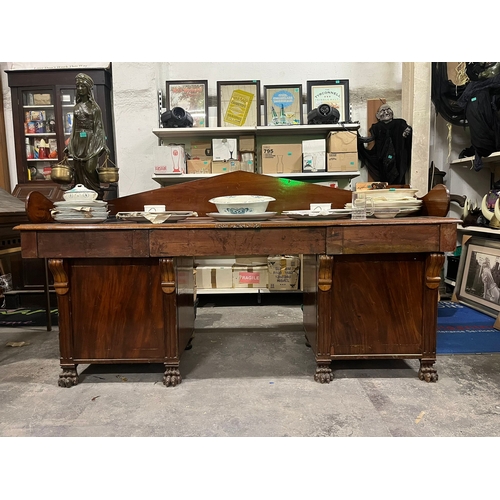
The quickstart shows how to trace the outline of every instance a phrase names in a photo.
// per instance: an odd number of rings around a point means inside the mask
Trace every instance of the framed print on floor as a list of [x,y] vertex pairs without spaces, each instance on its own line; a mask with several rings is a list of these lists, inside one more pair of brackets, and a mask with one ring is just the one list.
[[302,84],[295,85],[264,85],[264,125],[301,125],[303,121],[302,94]]
[[350,122],[349,101],[349,80],[316,80],[314,81],[307,81],[307,112],[317,108],[322,104],[327,104],[334,108],[338,109],[340,116],[339,122]]
[[209,127],[208,102],[208,80],[189,80],[187,81],[166,81],[166,109],[170,110],[175,107],[181,107],[193,117],[193,127]]
[[470,307],[496,318],[500,312],[500,241],[488,238],[481,238],[473,236],[463,243],[455,287],[455,294],[458,300]]
[[255,126],[260,125],[261,121],[260,117],[261,113],[260,104],[260,80],[251,80],[247,81],[217,81],[217,105],[218,127],[232,127]]

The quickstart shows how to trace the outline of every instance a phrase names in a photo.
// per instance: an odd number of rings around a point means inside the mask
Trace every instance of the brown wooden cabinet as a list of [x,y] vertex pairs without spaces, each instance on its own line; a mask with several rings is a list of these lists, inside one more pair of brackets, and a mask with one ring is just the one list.
[[73,121],[73,108],[75,103],[76,87],[75,78],[78,73],[84,73],[91,77],[94,82],[94,97],[101,109],[111,161],[115,162],[114,128],[112,114],[112,77],[111,68],[67,68],[67,69],[7,70],[9,86],[11,90],[16,159],[17,163],[17,185],[14,191],[14,196],[24,199],[28,193],[34,189],[42,192],[52,200],[62,199],[62,190],[50,180],[51,167],[64,157],[64,149],[69,138]]

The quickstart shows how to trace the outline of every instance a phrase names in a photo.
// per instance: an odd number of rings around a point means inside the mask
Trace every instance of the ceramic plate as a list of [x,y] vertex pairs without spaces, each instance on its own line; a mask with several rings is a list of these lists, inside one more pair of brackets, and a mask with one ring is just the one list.
[[73,219],[69,218],[55,219],[56,222],[72,224],[92,224],[99,223],[103,222],[107,220],[107,216],[106,218],[98,218],[95,217],[91,218],[81,218]]
[[160,216],[169,216],[161,222],[174,222],[185,219],[191,216],[197,216],[197,212],[187,211],[176,211],[154,212],[149,212],[139,211],[137,212],[120,212],[116,214],[116,219],[127,221],[135,222],[150,223],[154,223],[144,216],[145,214],[149,215]]
[[224,214],[218,212],[214,213],[207,213],[207,216],[211,217],[219,221],[223,222],[246,221],[260,221],[267,220],[275,216],[277,212],[266,212],[254,214],[253,213],[247,214]]
[[[396,200],[392,201],[378,200],[380,201],[374,200],[374,206],[377,208],[414,208],[422,206],[422,200],[413,199],[411,200]],[[352,203],[348,203],[344,206],[351,209]]]
[[283,214],[291,218],[305,220],[329,220],[349,217],[353,211],[349,208],[344,209],[334,209],[328,210],[328,214],[319,214],[318,211],[310,210],[306,210],[284,211]]
[[378,211],[380,212],[376,212],[372,215],[376,218],[381,219],[386,219],[395,218],[398,214],[399,213],[398,211],[390,212]]
[[400,208],[400,210],[396,217],[399,217],[409,215],[420,211],[420,207],[418,208]]
[[64,207],[68,208],[84,206],[88,206],[103,207],[107,206],[108,203],[104,201],[100,200],[88,201],[90,200],[82,201],[76,201],[70,200],[72,201],[62,201],[54,202],[54,206],[59,207]]

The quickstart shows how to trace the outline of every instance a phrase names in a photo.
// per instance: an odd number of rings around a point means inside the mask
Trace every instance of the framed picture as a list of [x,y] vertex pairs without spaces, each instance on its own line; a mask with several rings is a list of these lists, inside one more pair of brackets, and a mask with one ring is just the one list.
[[349,80],[318,80],[314,81],[307,81],[307,110],[308,114],[312,110],[325,103],[338,110],[340,114],[339,122],[350,122],[349,99]]
[[261,122],[260,93],[260,80],[251,80],[247,81],[217,81],[217,105],[218,127],[225,127],[259,126]]
[[500,312],[500,241],[488,238],[482,238],[473,236],[463,243],[455,287],[455,295],[460,302],[491,316],[496,318]]
[[209,127],[208,102],[208,80],[191,80],[189,81],[166,81],[166,109],[170,110],[175,107],[180,107],[189,112],[193,119],[193,127]]
[[301,125],[303,121],[302,92],[302,84],[295,85],[264,85],[264,125]]

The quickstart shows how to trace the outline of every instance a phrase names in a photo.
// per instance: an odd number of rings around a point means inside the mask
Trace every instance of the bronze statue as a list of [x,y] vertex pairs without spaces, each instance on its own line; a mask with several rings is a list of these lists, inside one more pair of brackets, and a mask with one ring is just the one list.
[[76,103],[74,109],[73,125],[69,143],[65,151],[73,158],[74,178],[75,184],[83,184],[86,188],[96,191],[98,195],[98,199],[102,199],[104,192],[100,186],[99,176],[97,170],[99,157],[105,152],[109,155],[109,150],[106,144],[106,138],[103,123],[101,109],[94,99],[93,90],[94,81],[86,74],[80,73],[76,77]]

